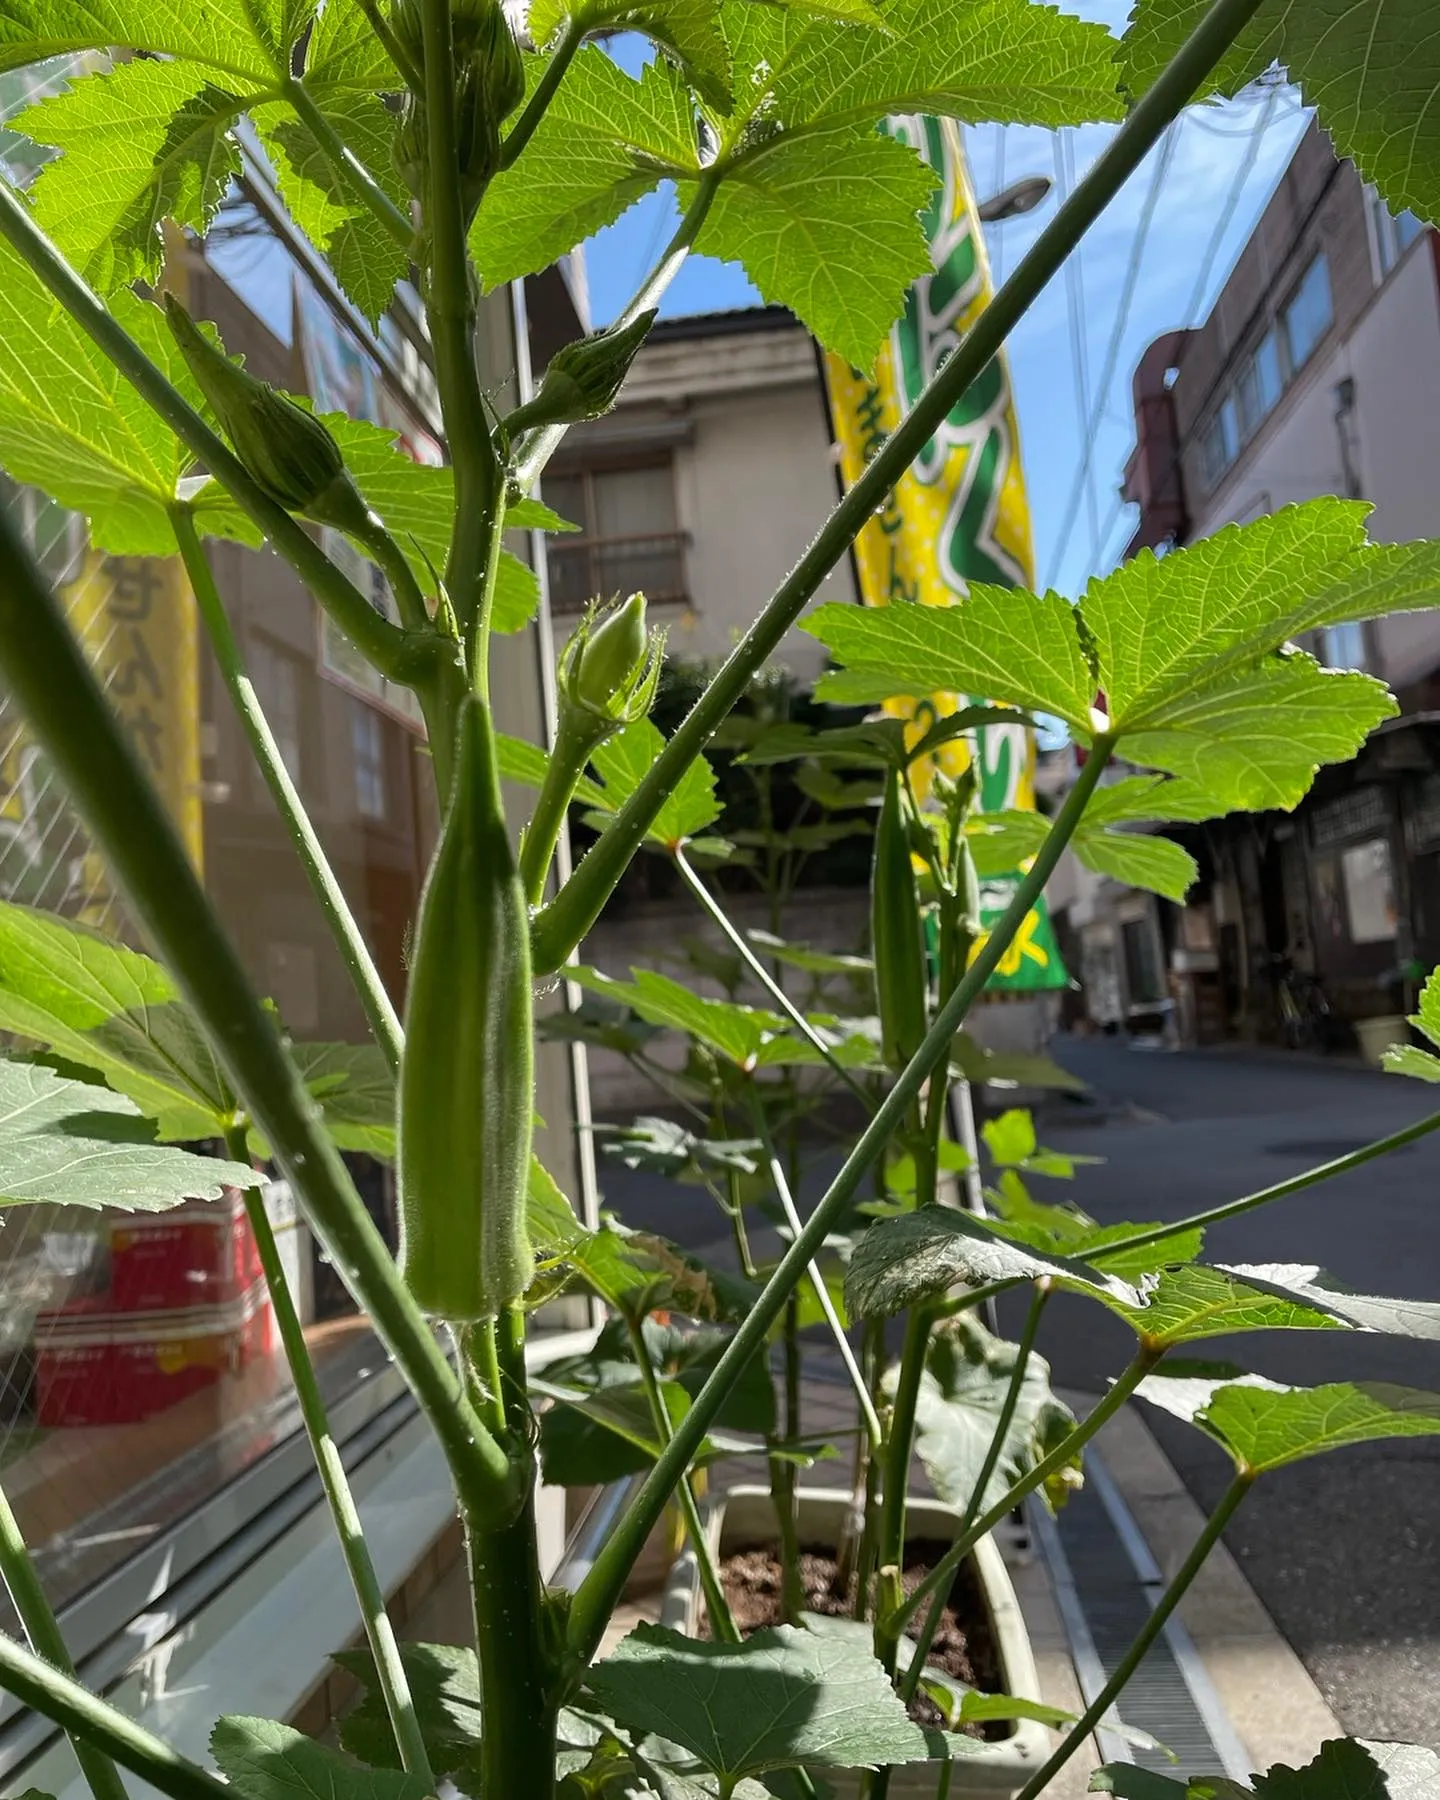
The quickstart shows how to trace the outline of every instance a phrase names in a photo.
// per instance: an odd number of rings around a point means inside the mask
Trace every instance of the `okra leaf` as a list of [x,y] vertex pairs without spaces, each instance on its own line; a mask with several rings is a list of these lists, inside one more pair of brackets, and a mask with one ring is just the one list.
[[[647,717],[636,721],[607,741],[594,754],[591,762],[603,785],[599,806],[608,811],[617,811],[628,800],[665,747],[665,737]],[[646,832],[650,839],[672,848],[703,831],[721,815],[721,805],[716,796],[714,772],[707,760],[699,755],[687,768]]]
[[783,1626],[757,1632],[738,1645],[696,1641],[659,1626],[642,1624],[587,1673],[586,1688],[607,1714],[629,1729],[658,1734],[686,1749],[725,1784],[770,1770],[800,1766],[856,1768],[922,1761],[946,1752],[933,1736],[911,1722],[883,1670],[863,1643]]
[[723,1140],[694,1133],[673,1120],[642,1115],[627,1126],[598,1125],[594,1130],[603,1153],[627,1167],[654,1171],[678,1181],[703,1185],[734,1172],[749,1175],[758,1169],[763,1147],[758,1139]]
[[84,1068],[91,1069],[158,1123],[160,1137],[185,1140],[217,1136],[234,1105],[227,1084],[198,1024],[166,971],[152,959],[60,917],[0,902],[0,1029],[39,1045]]
[[[754,155],[738,162],[719,186],[695,244],[698,252],[741,263],[765,300],[789,307],[824,345],[857,368],[870,369],[887,331],[901,311],[909,284],[933,265],[919,216],[935,185],[936,175],[905,144],[879,134],[867,122],[809,135],[781,135]],[[682,206],[689,203],[693,189],[683,181],[679,188]],[[846,35],[878,36],[834,26]]]
[[873,978],[874,966],[871,958],[850,953],[826,950],[786,941],[767,931],[749,928],[745,934],[753,949],[763,957],[815,974],[831,974],[852,976],[867,981]]
[[1389,1383],[1335,1383],[1312,1387],[1289,1386],[1224,1365],[1176,1364],[1174,1373],[1157,1372],[1139,1383],[1140,1396],[1207,1432],[1225,1447],[1240,1469],[1259,1474],[1338,1448],[1371,1441],[1440,1434],[1440,1395]]
[[[548,753],[540,747],[506,733],[497,733],[496,738],[500,771],[503,779],[517,782],[525,786],[540,788],[550,759]],[[604,803],[604,792],[587,777],[582,776],[575,790],[575,799],[593,805]]]
[[1085,1091],[1087,1084],[1050,1058],[1037,1054],[1017,1052],[991,1052],[962,1031],[952,1043],[951,1064],[956,1074],[974,1083],[1003,1087],[1033,1087],[1079,1092]]
[[589,1229],[577,1217],[570,1202],[554,1178],[532,1154],[527,1189],[527,1231],[537,1256],[542,1263],[562,1259],[590,1235]]
[[348,1800],[425,1800],[428,1785],[423,1778],[397,1770],[359,1767],[335,1750],[317,1742],[286,1725],[262,1718],[228,1716],[220,1718],[211,1735],[210,1748],[214,1761],[243,1800],[295,1800],[298,1794],[344,1794]]
[[[418,1724],[435,1776],[452,1778],[467,1791],[478,1791],[481,1726],[481,1698],[477,1657],[471,1648],[441,1644],[401,1643],[398,1650],[408,1681]],[[363,1698],[341,1723],[340,1738],[344,1748],[373,1768],[400,1769],[402,1764],[372,1654],[367,1645],[335,1654],[332,1660],[363,1684]]]
[[[1292,0],[1286,7],[1262,9],[1241,34],[1210,80],[1211,90],[1231,94],[1278,61],[1302,90],[1306,105],[1316,106],[1338,156],[1351,158],[1396,211],[1408,208],[1431,220],[1440,217],[1440,125],[1432,102],[1440,77],[1440,57],[1429,0],[1388,0],[1358,9],[1342,0]],[[1138,0],[1119,52],[1124,79],[1134,94],[1148,86],[1204,14],[1203,0]]]
[[1257,1330],[1278,1329],[1336,1330],[1352,1328],[1332,1312],[1264,1290],[1235,1273],[1197,1263],[1162,1271],[1146,1288],[1139,1306],[1102,1291],[1095,1296],[1126,1320],[1144,1344],[1158,1350],[1212,1337]]
[[[539,1434],[542,1477],[548,1484],[565,1487],[603,1485],[646,1469],[658,1459],[664,1447],[656,1431],[647,1389],[639,1382],[609,1385],[588,1395],[570,1398],[552,1394],[557,1402],[540,1417]],[[693,1460],[702,1467],[729,1455],[756,1453],[759,1445],[716,1429],[706,1435]],[[673,1430],[689,1411],[691,1396],[678,1381],[664,1380],[656,1383]],[[543,1376],[535,1378],[535,1390],[542,1394],[552,1391]]]
[[[682,79],[665,58],[657,58],[634,80],[600,49],[582,48],[562,81],[544,118],[513,166],[500,172],[488,187],[471,232],[470,246],[486,290],[544,269],[655,188],[662,179],[699,172],[697,137],[691,102]],[[546,59],[527,58],[527,79],[533,91]]]
[[1010,874],[1035,855],[1049,834],[1050,820],[1037,812],[1020,809],[1008,809],[990,814],[976,814],[965,824],[965,833],[977,873],[981,877]]
[[1033,1117],[1027,1109],[1011,1108],[982,1125],[982,1135],[992,1161],[1002,1169],[1012,1169],[1059,1179],[1071,1179],[1077,1166],[1098,1164],[1104,1159],[1079,1154],[1058,1152],[1040,1147],[1036,1137]]
[[38,102],[9,123],[22,134],[62,153],[46,165],[32,186],[35,217],[88,282],[106,295],[141,279],[154,282],[164,261],[162,222],[168,218],[204,236],[241,165],[231,129],[260,88],[228,75],[219,80],[197,63],[137,60],[74,81],[67,91]]
[[1107,1765],[1093,1772],[1089,1789],[1112,1794],[1123,1800],[1244,1800],[1253,1793],[1262,1800],[1436,1800],[1440,1793],[1440,1756],[1428,1746],[1343,1738],[1326,1741],[1313,1761],[1296,1770],[1282,1764],[1251,1777],[1252,1788],[1218,1775],[1192,1777],[1187,1784],[1132,1764]]
[[310,1093],[320,1102],[327,1132],[338,1149],[371,1155],[382,1161],[392,1161],[395,1153],[396,1121],[396,1095],[394,1078],[383,1054],[374,1044],[299,1043],[290,1045],[290,1053]]
[[1140,1293],[1129,1283],[1068,1258],[1036,1252],[1005,1238],[976,1217],[948,1208],[930,1206],[873,1224],[856,1243],[846,1278],[847,1303],[852,1317],[889,1316],[904,1310],[919,1300],[940,1295],[957,1284],[979,1286],[998,1281],[1018,1282],[1049,1278],[1106,1301],[1117,1308],[1142,1305]]
[[[1400,1043],[1387,1050],[1382,1058],[1386,1071],[1408,1075],[1434,1083],[1440,1081],[1440,1059],[1417,1046]],[[1418,1012],[1409,1016],[1409,1023],[1440,1049],[1440,968],[1431,973],[1421,992]]]
[[[996,1462],[982,1495],[974,1492],[1007,1400],[1018,1355],[1018,1346],[995,1336],[976,1320],[962,1313],[936,1330],[930,1339],[916,1407],[916,1449],[938,1497],[963,1509],[974,1503],[980,1511],[988,1509],[1023,1475],[1074,1429],[1075,1415],[1051,1392],[1048,1363],[1035,1353],[1029,1356],[1017,1403]],[[1077,1452],[1072,1462],[1045,1483],[1045,1497],[1052,1506],[1060,1505],[1080,1479],[1081,1455]],[[886,1387],[893,1394],[893,1370]]]
[[1440,1303],[1353,1293],[1318,1266],[1307,1264],[1269,1264],[1265,1265],[1221,1265],[1222,1272],[1238,1278],[1257,1291],[1315,1308],[1356,1329],[1421,1339],[1440,1340]]
[[[8,245],[0,245],[0,289],[5,295],[5,331],[0,337],[0,462],[11,479],[33,485],[88,519],[92,545],[101,550],[125,556],[173,555],[176,541],[165,508],[179,497],[194,465],[187,449],[52,298],[34,273]],[[113,296],[110,311],[186,397],[199,406],[201,398],[157,307],[126,292]],[[205,483],[194,499],[198,526],[206,532],[258,544],[258,533],[214,482]]]
[[1181,904],[1198,874],[1198,865],[1190,852],[1167,838],[1136,833],[1125,833],[1081,828],[1075,835],[1072,846],[1079,861],[1091,870],[1129,886],[1146,889]]
[[625,1005],[649,1023],[686,1033],[741,1067],[751,1066],[766,1039],[787,1033],[787,1022],[779,1015],[760,1009],[708,998],[695,993],[678,981],[652,970],[633,968],[631,982],[615,980],[586,965],[568,967],[566,975],[587,989]]
[[728,110],[730,99],[730,55],[718,24],[719,0],[578,0],[532,0],[529,11],[529,28],[532,39],[541,49],[548,49],[566,23],[592,33],[623,29],[643,33],[678,59],[702,97],[722,110]]
[[[810,612],[799,626],[826,646],[848,672],[857,671],[890,695],[924,697],[939,691],[986,694],[1021,707],[1056,714],[1088,738],[1097,683],[1077,634],[1075,610],[1054,593],[1041,596],[976,583],[963,603],[946,609],[903,604],[874,609],[829,603]],[[825,698],[823,678],[816,692]]]
[[193,1200],[218,1199],[227,1188],[258,1186],[264,1177],[247,1165],[204,1156],[154,1141],[154,1127],[127,1098],[110,1090],[65,1077],[44,1066],[0,1058],[0,1206],[40,1204],[152,1212]]
[[271,82],[289,72],[292,51],[316,13],[316,0],[267,0],[259,6],[243,0],[215,0],[202,9],[178,0],[8,0],[0,13],[0,68],[10,69],[71,52],[117,48],[149,52],[197,63],[227,76]]
[[1088,1262],[1133,1283],[1165,1267],[1195,1260],[1202,1250],[1204,1233],[1198,1228],[1171,1232],[1151,1243],[1131,1250],[1112,1251],[1108,1246],[1154,1227],[1135,1223],[1116,1223],[1103,1227],[1074,1204],[1056,1205],[1035,1201],[1014,1168],[1004,1170],[997,1185],[985,1191],[995,1216],[989,1223],[1000,1234],[1045,1254],[1060,1254]]
[[565,1256],[583,1282],[616,1309],[630,1317],[641,1318],[654,1311],[667,1310],[707,1323],[734,1323],[752,1308],[760,1290],[754,1283],[708,1265],[655,1234],[628,1231],[612,1222],[587,1235]]

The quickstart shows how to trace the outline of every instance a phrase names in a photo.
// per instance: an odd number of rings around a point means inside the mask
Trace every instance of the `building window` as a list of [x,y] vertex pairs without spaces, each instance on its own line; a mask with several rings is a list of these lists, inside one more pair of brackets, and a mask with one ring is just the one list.
[[1247,437],[1252,434],[1280,398],[1283,386],[1279,349],[1275,334],[1272,328],[1243,362],[1236,389],[1241,428]]
[[1325,628],[1321,634],[1321,659],[1330,668],[1365,670],[1367,666],[1366,643],[1363,625],[1360,621],[1349,621],[1338,625]]
[[1312,261],[1281,316],[1290,373],[1295,374],[1303,367],[1330,326],[1333,317],[1327,260],[1322,253]]
[[1238,411],[1234,397],[1227,396],[1206,428],[1202,440],[1202,455],[1203,471],[1207,486],[1213,487],[1238,455],[1240,436]]
[[304,767],[300,665],[296,658],[261,636],[251,640],[250,670],[257,697],[275,738],[284,766],[297,787],[303,785]]
[[383,820],[387,814],[387,801],[383,728],[381,718],[370,706],[357,699],[352,702],[352,745],[356,806],[361,817],[373,821]]
[[1424,230],[1424,223],[1413,212],[1407,211],[1393,216],[1376,190],[1370,189],[1371,214],[1379,276],[1383,279],[1396,265],[1405,251]]
[[556,612],[578,612],[590,601],[642,590],[653,603],[685,600],[684,534],[679,530],[672,463],[667,457],[664,461],[547,475],[543,489],[547,503],[580,529],[574,534],[550,536],[547,543],[551,603]]
[[1351,941],[1357,944],[1386,942],[1395,938],[1398,924],[1390,850],[1387,838],[1378,837],[1342,850],[1340,861],[1347,919]]

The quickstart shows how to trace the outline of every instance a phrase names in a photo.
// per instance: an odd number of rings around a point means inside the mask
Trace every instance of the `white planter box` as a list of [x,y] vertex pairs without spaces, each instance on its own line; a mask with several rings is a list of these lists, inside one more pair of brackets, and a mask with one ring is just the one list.
[[[1019,1604],[998,1548],[988,1536],[976,1545],[973,1556],[1000,1664],[1003,1692],[1018,1697],[1040,1700],[1038,1676]],[[1014,1793],[1044,1762],[1050,1751],[1050,1734],[1036,1722],[1017,1720],[1009,1737],[978,1743],[952,1762],[951,1800],[963,1795],[995,1797]],[[743,1485],[715,1497],[702,1508],[709,1542],[717,1560],[740,1546],[776,1541],[775,1516],[767,1489]],[[836,1545],[852,1500],[847,1491],[801,1488],[798,1499],[800,1541]],[[692,1636],[698,1632],[702,1600],[695,1558],[688,1547],[674,1566],[661,1613],[661,1623]],[[906,1509],[909,1536],[954,1541],[961,1522],[956,1510],[931,1499],[911,1498]],[[932,1762],[894,1767],[890,1783],[891,1800],[934,1800],[939,1765]],[[859,1777],[824,1773],[845,1800],[859,1793]]]

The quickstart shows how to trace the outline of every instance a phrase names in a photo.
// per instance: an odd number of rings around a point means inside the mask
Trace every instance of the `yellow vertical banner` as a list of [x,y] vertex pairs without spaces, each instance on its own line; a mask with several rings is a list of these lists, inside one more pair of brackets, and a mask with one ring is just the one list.
[[[197,871],[203,874],[203,815],[201,794],[198,629],[195,605],[179,559],[104,556],[91,550],[78,576],[61,590],[67,612],[143,769],[161,794]],[[99,923],[115,898],[106,871],[93,852],[85,859],[84,902],[80,917]]]
[[[1031,527],[1007,366],[1002,353],[967,389],[854,542],[861,598],[866,605],[911,604],[948,606],[963,600],[972,582],[1027,587],[1034,581]],[[958,127],[954,120],[915,114],[888,118],[884,129],[916,150],[940,178],[923,222],[931,245],[934,271],[916,281],[869,374],[827,353],[826,373],[844,483],[854,483],[989,302],[994,290]],[[1016,724],[984,725],[936,750],[933,765],[953,776],[975,763],[980,811],[1035,810],[1035,732],[1017,719]],[[1029,990],[1067,984],[1043,897],[1022,928],[990,986]],[[940,693],[894,697],[885,707],[897,717],[917,717],[917,738],[931,719],[987,697]],[[1008,903],[1018,876],[1010,874],[982,881],[982,925],[992,924]]]

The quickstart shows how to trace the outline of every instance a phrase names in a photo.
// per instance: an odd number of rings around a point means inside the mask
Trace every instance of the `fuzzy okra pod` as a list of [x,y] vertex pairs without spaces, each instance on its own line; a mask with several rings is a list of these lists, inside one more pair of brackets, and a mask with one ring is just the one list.
[[452,792],[439,844],[421,899],[405,1016],[406,1046],[400,1075],[397,1180],[401,1204],[401,1271],[418,1304],[431,1315],[458,1323],[491,1317],[522,1298],[535,1263],[525,1227],[533,1106],[532,1014],[528,914],[501,802],[495,739],[487,707],[471,696],[460,711]]
[[874,846],[871,899],[871,934],[883,1054],[888,1066],[897,1073],[906,1067],[924,1039],[928,1027],[927,988],[918,887],[903,809],[901,774],[892,770],[887,777]]

